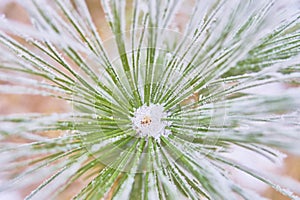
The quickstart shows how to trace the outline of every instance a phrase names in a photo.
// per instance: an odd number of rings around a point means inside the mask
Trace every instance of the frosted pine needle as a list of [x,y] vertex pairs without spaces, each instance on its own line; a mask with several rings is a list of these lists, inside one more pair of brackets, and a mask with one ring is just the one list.
[[[288,177],[272,174],[256,165],[249,165],[236,155],[235,151],[243,152],[245,159],[251,154],[278,167],[288,154],[300,155],[299,81],[300,77],[300,9],[298,0],[281,1],[205,0],[186,1],[176,0],[102,0],[97,12],[105,15],[106,24],[98,24],[97,17],[92,16],[85,0],[55,0],[51,1],[19,0],[18,4],[25,10],[29,17],[29,23],[16,21],[4,16],[0,18],[0,88],[1,98],[9,94],[28,96],[33,95],[59,99],[72,107],[67,113],[47,113],[1,114],[0,119],[0,197],[11,191],[18,191],[25,195],[19,198],[34,199],[62,199],[66,198],[83,199],[221,199],[266,199],[262,195],[242,184],[231,175],[233,171],[247,174],[291,199],[298,199],[300,183]],[[103,29],[109,28],[110,38],[104,37]]]
[[168,113],[164,112],[164,109],[162,105],[157,105],[151,104],[148,106],[144,105],[137,109],[134,113],[134,117],[132,117],[132,123],[133,127],[136,131],[136,135],[139,137],[152,137],[158,139],[162,136],[168,136],[171,132],[172,131],[166,129],[170,124],[162,119],[167,118],[167,114]]

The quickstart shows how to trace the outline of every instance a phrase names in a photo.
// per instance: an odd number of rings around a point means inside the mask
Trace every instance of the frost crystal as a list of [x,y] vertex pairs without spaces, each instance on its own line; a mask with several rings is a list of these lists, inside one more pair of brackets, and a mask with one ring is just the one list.
[[170,130],[167,130],[166,127],[170,125],[170,123],[162,119],[167,117],[167,112],[164,112],[164,107],[161,105],[150,104],[149,106],[145,105],[144,105],[139,108],[134,112],[134,117],[130,120],[132,120],[133,127],[136,131],[138,137],[151,137],[151,136],[157,139],[161,136],[166,136],[170,134]]

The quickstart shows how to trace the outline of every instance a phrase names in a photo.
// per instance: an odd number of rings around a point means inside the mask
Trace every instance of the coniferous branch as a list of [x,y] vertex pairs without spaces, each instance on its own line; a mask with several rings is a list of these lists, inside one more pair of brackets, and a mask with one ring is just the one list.
[[[299,155],[299,55],[299,24],[300,20],[299,9],[276,0],[256,1],[229,0],[195,1],[192,9],[183,14],[187,19],[185,24],[177,24],[178,16],[186,1],[168,0],[136,0],[130,1],[102,0],[101,5],[112,34],[110,39],[104,40],[98,32],[85,0],[58,0],[42,3],[36,0],[18,1],[25,8],[30,17],[31,25],[0,18],[0,82],[1,94],[39,95],[60,99],[72,105],[73,110],[68,113],[39,114],[35,113],[4,115],[0,116],[0,160],[2,164],[0,178],[7,182],[0,186],[0,192],[37,185],[25,199],[58,198],[76,184],[81,183],[74,193],[74,199],[234,199],[265,199],[260,195],[243,187],[229,175],[231,169],[243,172],[270,186],[291,199],[299,199],[288,187],[297,188],[300,184],[281,175],[280,179],[269,173],[243,165],[240,161],[230,157],[231,148],[240,148],[255,153],[276,164],[281,163],[285,156],[281,151]],[[263,95],[252,91],[271,83],[294,83],[298,85],[282,94]]]

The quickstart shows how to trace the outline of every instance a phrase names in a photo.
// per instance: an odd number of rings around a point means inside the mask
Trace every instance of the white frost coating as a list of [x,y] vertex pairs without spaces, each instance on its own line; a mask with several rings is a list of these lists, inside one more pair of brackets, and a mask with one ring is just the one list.
[[155,173],[157,173],[157,177],[159,181],[160,182],[161,182],[165,189],[166,193],[168,197],[168,199],[178,199],[185,200],[188,198],[184,196],[183,195],[178,189],[177,189],[175,184],[168,178],[167,177],[161,170],[159,170]]
[[131,194],[133,184],[135,179],[134,178],[134,174],[130,174],[128,178],[125,183],[121,185],[121,187],[116,194],[116,196],[112,199],[129,199],[130,197],[130,192]]
[[164,112],[164,107],[161,105],[150,104],[149,106],[144,105],[137,109],[134,113],[134,117],[131,119],[133,124],[133,128],[136,130],[137,136],[142,137],[151,137],[151,136],[157,139],[161,136],[168,136],[171,132],[170,130],[166,130],[166,127],[170,125],[170,123],[166,121],[161,120],[167,117],[168,113]]
[[[50,177],[49,178],[44,180],[44,182],[40,184],[37,188],[30,193],[26,198],[31,199],[31,195],[35,195],[33,199],[46,199],[50,197],[51,196],[56,195],[57,190],[64,186],[64,181],[70,179],[70,177],[74,175],[80,168],[87,158],[85,155],[77,159],[77,162],[74,162],[72,165],[68,166],[66,165],[57,171]],[[38,192],[41,191],[43,192]]]
[[21,195],[17,192],[9,191],[4,191],[6,192],[1,192],[0,195],[0,199],[13,200],[20,200],[22,199]]
[[148,186],[149,188],[147,196],[148,196],[148,199],[160,199],[159,196],[159,194],[156,185],[160,184],[158,183],[157,182],[155,176],[155,174],[154,173],[150,173],[148,179]]
[[90,151],[91,149],[92,153],[97,153],[97,151],[99,151],[104,147],[112,143],[113,142],[121,140],[124,138],[125,138],[128,136],[125,134],[121,136],[119,136],[112,138],[102,141],[99,142],[99,143],[92,145]]

